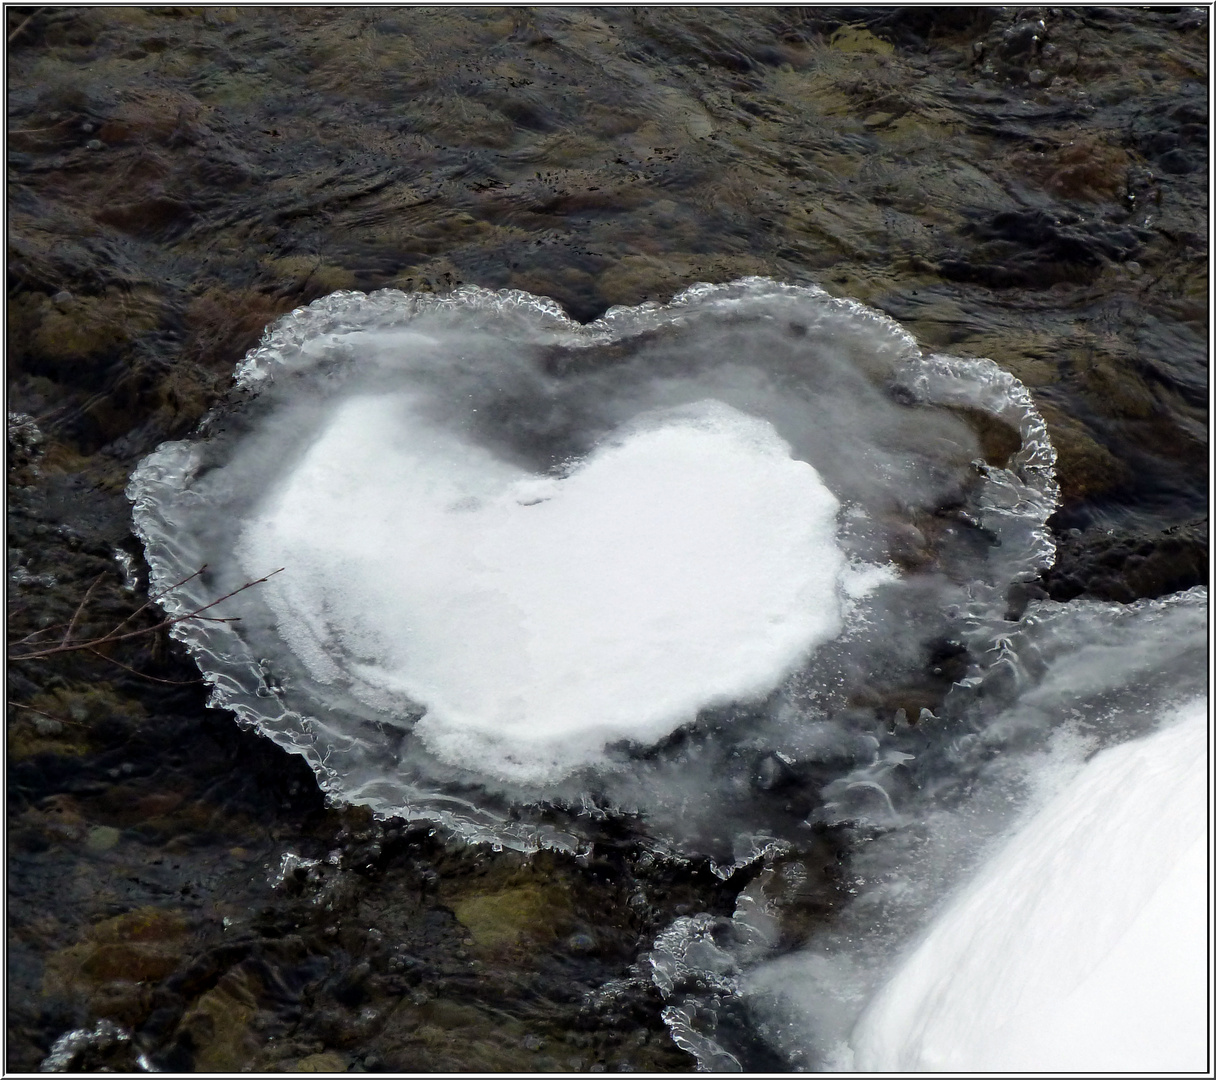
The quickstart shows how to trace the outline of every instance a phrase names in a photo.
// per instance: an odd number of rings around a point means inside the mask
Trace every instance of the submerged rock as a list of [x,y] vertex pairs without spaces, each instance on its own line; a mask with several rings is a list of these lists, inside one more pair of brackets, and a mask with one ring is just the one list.
[[1207,583],[1209,571],[1209,535],[1207,518],[1153,531],[1145,529],[1133,531],[1071,530],[1059,539],[1055,564],[1044,574],[1044,584],[1054,600],[1069,600],[1081,596],[1126,602],[1142,598],[1155,598]]

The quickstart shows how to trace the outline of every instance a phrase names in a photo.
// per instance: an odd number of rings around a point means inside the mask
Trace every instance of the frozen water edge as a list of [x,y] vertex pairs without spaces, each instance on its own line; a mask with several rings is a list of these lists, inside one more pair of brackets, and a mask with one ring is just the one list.
[[[1029,1044],[1056,1047],[1048,1026],[1012,1026],[1002,1047],[994,1034],[996,1013],[1016,1015],[1015,1001],[1001,994],[1060,970],[1056,961],[1038,964],[1037,977],[1020,968],[1017,952],[1053,934],[1084,938],[1070,923],[1083,918],[1079,901],[1106,893],[1145,898],[1171,874],[1170,863],[1184,873],[1191,839],[1202,838],[1207,808],[1201,796],[1179,803],[1173,796],[1187,785],[1200,796],[1206,760],[1207,591],[1200,589],[1130,605],[1086,602],[1036,604],[1002,646],[1008,663],[991,669],[989,705],[979,685],[959,690],[965,729],[942,725],[936,746],[926,746],[915,763],[918,783],[895,802],[902,821],[879,832],[860,830],[845,865],[848,902],[795,951],[779,956],[783,899],[782,873],[800,865],[776,860],[742,893],[731,926],[716,929],[707,915],[681,919],[655,942],[655,982],[673,1002],[665,1017],[680,1038],[703,1049],[706,1064],[729,1052],[746,1062],[748,1045],[733,1041],[744,1028],[795,1068],[817,1071],[864,1069],[1093,1069],[1133,1067],[1107,1063],[1101,1046],[1116,1044],[1103,1019],[1068,1037],[1089,1056],[1031,1060]],[[1116,885],[1095,870],[1070,899],[1058,881],[1040,891],[998,874],[1003,856],[984,869],[1007,836],[1029,865],[1048,843],[1062,844],[1083,814],[1094,831],[1108,829],[1119,816],[1109,790],[1081,800],[1085,776],[1105,760],[1125,762],[1123,787],[1139,788],[1139,828],[1115,863],[1129,880]],[[1184,888],[1161,892],[1196,929],[1188,944],[1160,935],[1158,961],[1176,960],[1182,986],[1203,977],[1203,889],[1186,901]],[[1108,963],[1107,997],[1144,1003],[1153,993],[1127,983],[1148,938],[1132,912],[1106,929],[1110,938],[1128,931]],[[1117,1043],[1146,1069],[1171,1068],[1169,1021],[1157,1007],[1145,1009],[1143,1027],[1124,1030]],[[1141,748],[1167,736],[1188,741],[1174,767],[1162,767],[1141,756]],[[977,884],[955,905],[971,917],[962,927],[941,912],[957,884],[978,871]],[[1070,960],[1071,984],[1082,984],[1103,959],[1099,948]],[[986,972],[1007,976],[993,986],[954,975],[981,954]],[[1053,799],[1071,811],[1037,818],[1027,841],[1017,839],[1018,827]],[[900,959],[930,924],[929,940],[900,975]],[[1080,876],[1084,857],[1103,865],[1102,845],[1066,858]],[[1065,1003],[1079,1024],[1094,996],[1079,993]],[[941,1041],[965,1047],[967,1060],[941,1057]],[[1202,1020],[1183,1033],[1191,1045],[1207,1031]],[[986,1014],[971,1013],[986,993],[992,1005]],[[1069,979],[1049,990],[1067,1000]],[[949,974],[933,994],[925,980]],[[1159,848],[1157,858],[1139,859],[1146,846]],[[1170,725],[1180,719],[1191,725],[1189,736]],[[1128,1024],[1128,1007],[1109,1014]],[[694,990],[710,978],[711,993]],[[870,1001],[868,1019],[854,1028]],[[1104,846],[1118,852],[1114,836]]]
[[1182,707],[1158,732],[1100,752],[990,860],[932,924],[926,936],[875,997],[850,1038],[856,1068],[865,1071],[1202,1071],[1207,1065],[1206,844],[1207,701],[1203,698]]
[[[847,328],[873,346],[870,362],[884,366],[917,402],[970,405],[996,414],[1021,432],[1024,445],[1006,469],[985,468],[976,524],[1000,541],[1002,556],[988,582],[971,581],[954,615],[959,635],[982,643],[993,621],[1000,621],[1006,584],[1031,575],[1051,559],[1051,545],[1044,523],[1057,500],[1051,469],[1054,453],[1025,389],[990,362],[922,356],[907,333],[888,318],[852,302],[831,299],[821,290],[750,279],[724,286],[695,286],[667,305],[614,310],[586,328],[571,321],[550,301],[520,293],[462,289],[449,296],[338,293],[279,320],[239,369],[238,384],[249,392],[303,378],[323,367],[339,383],[350,364],[354,344],[368,339],[368,330],[414,333],[412,326],[453,312],[539,344],[582,350],[624,342],[667,327],[694,326],[709,313],[722,318],[772,319],[770,312],[796,309],[804,333],[813,336],[818,325],[836,331]],[[503,801],[484,800],[438,789],[425,777],[402,769],[351,768],[350,762],[380,753],[378,744],[395,739],[391,726],[366,713],[354,723],[332,710],[311,708],[290,692],[293,680],[273,656],[269,661],[225,628],[181,625],[175,631],[193,651],[212,687],[212,702],[310,761],[323,788],[336,799],[367,804],[378,814],[432,821],[464,837],[530,850],[542,845],[577,850],[582,842],[566,828],[508,819]],[[200,442],[167,444],[143,462],[128,488],[156,584],[166,585],[208,561],[208,552],[180,528],[181,516],[199,496],[190,486],[207,465]],[[716,856],[724,873],[780,842],[760,824],[730,857]],[[210,598],[201,581],[169,598],[166,607],[179,614]],[[658,830],[656,847],[688,850],[679,836]],[[578,806],[584,795],[573,790],[556,793],[557,806]],[[623,791],[618,806],[638,796]],[[217,416],[204,429],[221,426]]]
[[70,1070],[75,1059],[85,1050],[94,1049],[104,1050],[130,1041],[131,1036],[128,1031],[108,1019],[101,1019],[92,1029],[84,1028],[68,1031],[57,1038],[47,1056],[39,1065],[39,1072],[65,1072]]

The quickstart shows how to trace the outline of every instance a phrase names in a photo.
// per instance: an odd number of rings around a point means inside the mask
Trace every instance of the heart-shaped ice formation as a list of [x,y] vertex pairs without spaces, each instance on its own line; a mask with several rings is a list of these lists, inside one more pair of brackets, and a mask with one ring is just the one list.
[[[753,279],[690,289],[667,305],[614,310],[584,327],[542,297],[464,287],[450,296],[338,293],[282,318],[237,370],[240,398],[215,412],[197,439],[164,445],[142,463],[128,487],[156,588],[191,577],[161,602],[180,616],[281,566],[283,573],[207,612],[239,621],[176,624],[213,688],[212,701],[309,761],[329,794],[405,818],[439,821],[463,835],[533,849],[540,843],[577,846],[579,827],[564,808],[639,812],[663,842],[735,863],[779,835],[798,834],[810,808],[782,793],[782,770],[818,770],[821,756],[857,752],[844,712],[925,670],[928,643],[1003,622],[1007,583],[1034,574],[1053,551],[1042,524],[1053,505],[1052,450],[1025,388],[989,361],[926,356],[892,319],[816,288]],[[968,417],[978,411],[1018,432],[1021,449],[987,463]]]
[[[808,463],[795,460],[770,424],[715,402],[667,416],[600,448],[561,479],[532,476],[453,434],[434,427],[403,397],[358,397],[345,401],[295,469],[269,509],[249,524],[243,546],[248,572],[277,561],[288,568],[269,585],[281,632],[317,678],[330,683],[347,675],[362,696],[389,709],[404,699],[426,706],[416,732],[444,758],[531,782],[598,759],[605,744],[624,737],[650,743],[695,717],[700,707],[764,695],[812,648],[841,628],[836,591],[843,560],[835,541],[837,501]],[[334,655],[370,658],[339,664]]]

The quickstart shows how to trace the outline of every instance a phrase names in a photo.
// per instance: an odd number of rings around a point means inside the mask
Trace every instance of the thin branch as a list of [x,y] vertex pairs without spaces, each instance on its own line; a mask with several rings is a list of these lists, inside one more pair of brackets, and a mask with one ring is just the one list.
[[[57,630],[66,624],[61,622],[43,627],[32,632],[21,639],[11,642],[9,647],[28,643],[37,636]],[[15,613],[11,612],[10,617]]]
[[67,644],[88,601],[98,584],[107,576],[108,572],[102,572],[90,585],[72,616],[67,626],[60,644]]
[[[108,632],[110,636],[116,633],[135,618],[152,604],[201,574],[208,568],[206,563],[196,571],[175,583],[153,593],[134,611]],[[11,642],[10,645],[20,645],[30,643],[33,638],[56,630],[66,624],[59,622],[36,630],[15,642]],[[67,635],[63,641],[67,642]]]
[[43,12],[46,8],[40,7],[24,19],[8,36],[7,43],[10,44],[24,31],[27,26],[35,17]]
[[197,611],[163,620],[151,626],[121,634],[110,633],[104,636],[86,641],[68,643],[32,651],[18,655],[9,655],[9,660],[24,660],[42,658],[47,656],[70,652],[91,650],[101,645],[110,644],[151,634],[186,620],[197,618],[201,621],[222,623],[239,621],[238,617],[224,618],[200,616]]
[[204,573],[207,568],[207,564],[203,564],[199,569],[176,583],[154,593],[150,593],[148,599],[109,632],[115,634],[156,601],[166,596],[171,592]]
[[[189,615],[169,620],[173,622],[180,621],[180,619],[196,617],[202,612],[211,609],[226,600],[252,587],[265,582],[285,569],[281,567],[264,576],[246,583],[206,605],[197,609]],[[239,620],[227,618],[215,618],[207,621],[227,622]]]
[[81,727],[84,725],[77,721],[54,715],[29,705],[10,700],[6,700],[6,704],[10,707],[27,710],[44,717],[64,724]]
[[[163,619],[151,626],[122,633],[117,632],[135,616],[130,616],[104,636],[83,641],[70,641],[66,638],[57,645],[36,649],[18,654],[8,653],[9,660],[31,660],[68,652],[85,651],[95,652],[100,646],[145,636],[168,628],[181,622],[194,619],[205,622],[226,623],[240,621],[238,617],[207,617],[203,613],[250,588],[265,582],[285,568],[279,568],[269,574],[246,583],[213,601],[184,614]],[[204,567],[157,595],[157,599],[202,573]],[[148,606],[150,599],[139,610]]]
[[100,652],[94,648],[87,648],[86,650],[99,658],[107,661],[139,677],[167,685],[194,685],[204,682],[202,678],[186,680],[172,680],[154,676],[139,671],[134,668]]

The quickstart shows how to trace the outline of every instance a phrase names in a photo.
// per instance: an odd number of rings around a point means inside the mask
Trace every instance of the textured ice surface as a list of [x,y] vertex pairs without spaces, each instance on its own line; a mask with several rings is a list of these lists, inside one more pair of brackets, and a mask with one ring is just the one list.
[[1170,1069],[1204,1037],[1206,998],[1193,990],[1206,965],[1206,890],[1198,880],[1195,843],[1206,844],[1207,592],[1200,589],[1130,605],[1086,601],[1034,603],[1020,622],[992,635],[988,667],[956,685],[937,716],[911,731],[876,734],[869,764],[843,771],[824,788],[826,817],[845,851],[837,879],[846,902],[793,952],[779,953],[780,921],[790,880],[815,879],[816,859],[766,869],[741,893],[730,933],[715,933],[709,974],[688,959],[700,914],[670,929],[655,947],[655,980],[670,998],[668,1025],[708,1062],[730,1053],[746,1064],[750,1047],[730,1040],[728,1019],[742,1015],[780,1059],[799,1069],[1101,1070],[1117,1068],[1120,1053],[1133,1069]]
[[650,419],[648,424],[599,449],[561,476],[541,477],[503,462],[485,450],[430,423],[407,398],[379,396],[345,400],[278,492],[249,522],[239,548],[250,577],[275,561],[288,567],[268,585],[282,635],[320,681],[331,682],[347,672],[359,694],[376,706],[411,699],[427,709],[414,730],[433,751],[454,764],[535,782],[602,758],[605,744],[622,737],[650,743],[694,718],[701,707],[764,696],[809,650],[842,628],[837,591],[844,560],[835,541],[837,502],[808,463],[796,460],[768,423],[713,402]]
[[925,937],[873,1000],[851,1037],[856,1067],[863,1071],[1201,1071],[1207,1067],[1208,982],[1207,835],[1207,699],[1185,705],[1159,732],[1100,752],[990,860],[936,919]]
[[[525,848],[580,845],[577,814],[637,813],[657,849],[705,853],[727,868],[804,834],[807,810],[782,793],[783,770],[808,777],[868,759],[870,743],[851,717],[854,699],[922,677],[934,641],[986,647],[1012,581],[1033,576],[1053,553],[1044,522],[1054,505],[1053,450],[1025,388],[989,361],[925,355],[891,319],[817,289],[753,279],[687,290],[668,304],[616,309],[582,327],[549,301],[522,293],[462,288],[449,296],[337,293],[281,319],[238,369],[237,391],[192,441],[165,444],[139,466],[129,488],[155,587],[165,588],[207,563],[207,572],[163,599],[169,612],[182,614],[280,566],[283,572],[212,611],[241,621],[176,626],[212,686],[212,701],[309,761],[326,792],[384,813],[439,822],[464,836]],[[1018,432],[1022,444],[1009,460],[986,461],[968,415],[978,409]]]

